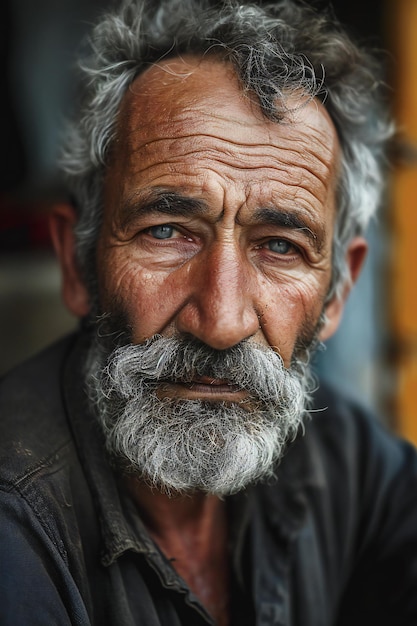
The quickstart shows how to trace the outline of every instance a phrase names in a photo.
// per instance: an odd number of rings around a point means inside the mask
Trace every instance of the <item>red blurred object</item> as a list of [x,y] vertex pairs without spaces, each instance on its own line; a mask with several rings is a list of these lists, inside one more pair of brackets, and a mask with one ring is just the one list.
[[22,201],[5,196],[0,196],[0,253],[26,250],[43,249],[50,249],[52,246],[49,232],[48,217],[54,202],[42,200],[36,200],[32,202],[26,200]]

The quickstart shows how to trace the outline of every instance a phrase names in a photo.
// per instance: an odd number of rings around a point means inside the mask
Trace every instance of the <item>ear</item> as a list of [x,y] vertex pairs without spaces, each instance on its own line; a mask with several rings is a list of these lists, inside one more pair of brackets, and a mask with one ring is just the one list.
[[62,279],[62,294],[65,304],[70,311],[78,317],[84,317],[89,313],[90,307],[90,298],[86,287],[83,281],[77,264],[75,250],[75,238],[73,230],[77,220],[75,209],[69,204],[62,203],[55,205],[50,216],[50,232],[55,251],[60,263]]
[[346,261],[349,272],[349,278],[344,285],[340,295],[335,295],[325,307],[325,314],[326,318],[325,323],[319,335],[320,340],[324,341],[330,338],[336,331],[341,321],[345,303],[352,287],[357,280],[365,260],[368,248],[366,240],[362,237],[355,237],[350,243],[346,255]]

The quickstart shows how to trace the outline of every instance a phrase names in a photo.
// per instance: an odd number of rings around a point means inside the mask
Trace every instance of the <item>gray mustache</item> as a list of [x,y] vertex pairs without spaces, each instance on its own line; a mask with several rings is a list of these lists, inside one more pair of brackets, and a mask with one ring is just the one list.
[[110,357],[106,371],[109,383],[117,381],[118,395],[131,398],[132,390],[136,385],[143,392],[144,387],[155,387],[160,383],[168,381],[186,383],[192,383],[195,378],[204,376],[224,380],[245,390],[261,400],[285,402],[286,396],[296,393],[298,382],[292,371],[285,368],[282,358],[270,348],[255,345],[247,341],[222,351],[215,350],[193,339],[173,337],[167,338],[157,335],[140,345],[127,345],[116,349]]

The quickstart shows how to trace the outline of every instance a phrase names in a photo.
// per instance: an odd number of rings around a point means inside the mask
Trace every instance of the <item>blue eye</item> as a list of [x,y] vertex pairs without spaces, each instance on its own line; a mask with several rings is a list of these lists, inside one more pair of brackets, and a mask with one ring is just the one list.
[[160,225],[154,226],[149,229],[149,233],[154,237],[158,239],[166,239],[172,237],[174,230],[172,226],[164,224]]
[[267,246],[270,250],[278,254],[288,254],[293,249],[293,245],[287,241],[282,239],[275,239],[268,241]]

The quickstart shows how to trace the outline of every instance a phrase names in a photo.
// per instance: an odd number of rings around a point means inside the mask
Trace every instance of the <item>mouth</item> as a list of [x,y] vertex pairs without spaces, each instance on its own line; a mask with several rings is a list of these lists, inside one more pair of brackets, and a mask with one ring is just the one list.
[[191,382],[182,382],[164,381],[161,386],[157,396],[163,397],[184,398],[193,399],[241,402],[249,397],[248,392],[236,385],[224,379],[218,379],[206,376],[196,377]]
[[189,383],[184,383],[190,390],[197,391],[202,391],[212,393],[222,393],[226,392],[231,393],[236,393],[242,391],[240,387],[231,383],[224,379],[218,379],[205,376],[194,379]]

